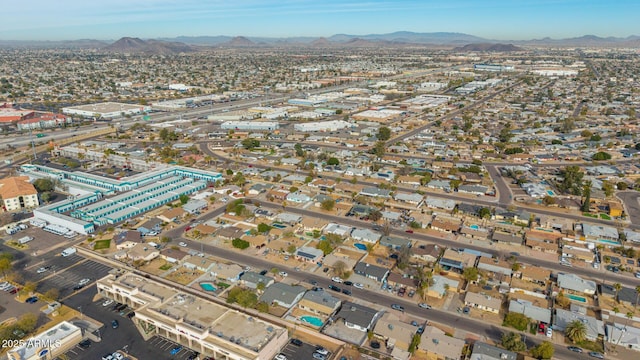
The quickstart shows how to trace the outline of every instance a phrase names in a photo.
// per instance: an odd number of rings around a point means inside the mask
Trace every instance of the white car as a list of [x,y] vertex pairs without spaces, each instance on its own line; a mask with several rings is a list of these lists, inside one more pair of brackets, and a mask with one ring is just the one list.
[[355,283],[354,282],[353,287],[358,289],[362,289],[364,288],[363,284],[359,283]]
[[550,338],[552,337],[553,333],[553,331],[551,327],[547,327],[546,332],[546,336]]
[[288,275],[288,273],[283,271],[279,272],[279,275],[283,277],[287,277]]
[[330,279],[334,282],[339,283],[343,283],[343,280],[339,277],[335,276]]
[[81,280],[80,280],[78,284],[83,286],[86,285],[91,282],[91,279],[89,278],[85,278]]
[[104,307],[106,307],[110,305],[115,301],[111,299],[108,299],[106,300],[102,303],[103,308]]
[[37,269],[37,273],[40,274],[45,272],[49,270],[49,267],[41,267]]
[[426,309],[431,309],[431,306],[425,303],[420,303],[417,305],[421,308]]
[[287,360],[287,357],[283,354],[279,354],[273,359],[278,360]]
[[182,247],[187,247],[187,244],[184,242],[180,242],[178,245]]
[[113,353],[112,355],[115,360],[123,360],[124,358],[124,357],[121,353],[117,352]]
[[0,290],[4,290],[8,289],[13,286],[11,284],[7,282],[2,282],[4,283],[0,283]]

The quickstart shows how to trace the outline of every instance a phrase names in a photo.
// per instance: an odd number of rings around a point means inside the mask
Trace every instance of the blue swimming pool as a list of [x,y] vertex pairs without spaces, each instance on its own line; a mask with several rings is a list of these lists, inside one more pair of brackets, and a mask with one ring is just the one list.
[[209,292],[215,292],[217,289],[212,283],[208,282],[203,282],[199,284],[202,289]]
[[279,229],[283,229],[287,227],[288,226],[278,223],[275,223],[271,224],[271,226]]
[[555,195],[553,191],[549,190],[546,191],[549,196],[553,196]]
[[469,228],[471,229],[478,230],[479,228],[479,226],[474,224],[475,225],[470,225]]
[[365,251],[367,250],[367,246],[365,244],[359,243],[355,243],[354,246],[360,250],[364,250]]
[[570,294],[569,294],[566,296],[572,300],[584,303],[586,303],[586,298],[583,297]]
[[319,318],[312,316],[303,316],[299,318],[302,320],[302,321],[307,323],[316,327],[320,327],[323,325],[323,321]]

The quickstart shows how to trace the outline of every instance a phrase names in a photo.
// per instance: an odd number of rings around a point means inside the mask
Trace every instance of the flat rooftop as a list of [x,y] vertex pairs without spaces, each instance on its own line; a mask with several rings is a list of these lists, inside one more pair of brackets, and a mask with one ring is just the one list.
[[145,107],[141,105],[121,103],[111,102],[104,102],[106,103],[101,103],[81,105],[68,107],[64,109],[70,109],[84,111],[92,111],[98,113],[108,113],[120,111],[135,110],[140,110]]

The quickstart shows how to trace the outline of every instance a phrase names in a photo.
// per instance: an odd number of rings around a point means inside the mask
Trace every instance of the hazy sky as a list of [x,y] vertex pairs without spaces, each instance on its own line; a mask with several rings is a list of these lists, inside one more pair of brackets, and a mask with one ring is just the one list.
[[285,37],[300,36],[329,36],[340,33],[359,35],[375,33],[385,33],[404,30],[418,32],[460,32],[497,40],[515,40],[548,37],[557,38],[574,37],[588,34],[623,37],[640,34],[640,0],[317,0],[45,0],[5,1],[1,7],[0,40],[30,40],[117,39],[124,36],[147,38],[210,35]]

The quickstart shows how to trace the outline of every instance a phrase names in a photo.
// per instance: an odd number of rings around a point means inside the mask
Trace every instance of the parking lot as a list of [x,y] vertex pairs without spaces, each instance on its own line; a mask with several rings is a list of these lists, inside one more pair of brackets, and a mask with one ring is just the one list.
[[[91,280],[85,287],[92,286],[96,280],[103,277],[109,273],[110,267],[74,254],[67,257],[56,257],[30,268],[24,272],[25,280],[38,282],[38,291],[45,292],[49,289],[54,288],[58,289],[60,294],[61,299],[74,293],[73,288],[83,279],[87,278]],[[43,273],[37,273],[39,268],[48,268]]]
[[[308,343],[303,342],[300,346],[294,344],[290,342],[281,350],[281,353],[285,355],[287,359],[292,360],[313,360],[313,354],[316,350],[316,346]],[[330,359],[332,354],[330,351],[326,356],[326,359]]]
[[[165,353],[167,356],[162,358],[168,358],[178,360],[185,360],[195,353],[194,351],[186,347],[180,345],[176,343],[165,338],[159,336],[155,336],[148,341],[149,345]],[[172,355],[174,349],[180,348],[176,353]]]

